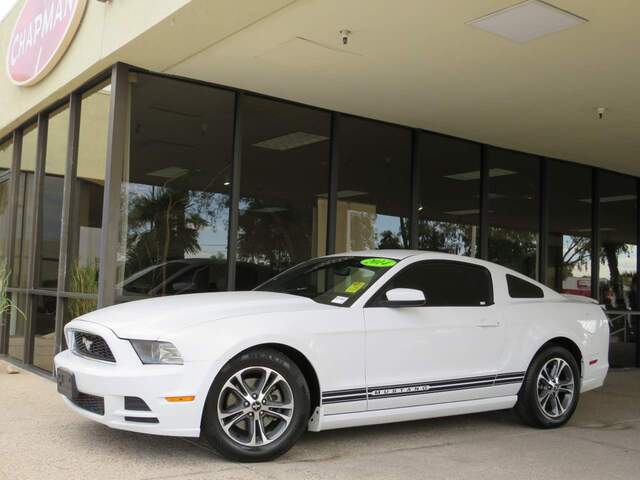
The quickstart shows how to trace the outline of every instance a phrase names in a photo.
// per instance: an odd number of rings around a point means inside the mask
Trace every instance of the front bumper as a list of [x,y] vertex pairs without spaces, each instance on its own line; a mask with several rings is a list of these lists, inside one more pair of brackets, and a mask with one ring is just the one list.
[[[199,437],[201,417],[205,400],[202,395],[200,382],[205,376],[207,364],[203,362],[187,362],[183,365],[143,365],[128,341],[118,338],[110,329],[92,323],[75,321],[73,327],[101,336],[109,345],[116,359],[116,363],[102,362],[80,356],[67,349],[55,356],[55,369],[63,368],[73,373],[78,391],[83,394],[103,398],[104,404],[104,415],[95,413],[72,402],[65,396],[61,396],[69,407],[80,415],[113,428],[149,434],[190,437]],[[125,409],[125,397],[138,397],[148,405],[150,411],[130,410]],[[169,402],[164,398],[195,395],[195,400],[188,402]],[[128,420],[124,417],[135,417],[136,421]]]

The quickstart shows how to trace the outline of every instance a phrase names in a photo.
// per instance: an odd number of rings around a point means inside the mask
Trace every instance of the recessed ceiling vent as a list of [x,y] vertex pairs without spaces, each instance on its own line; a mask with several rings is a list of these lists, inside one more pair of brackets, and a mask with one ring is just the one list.
[[505,37],[519,43],[523,43],[543,36],[577,26],[588,21],[586,19],[539,0],[527,0],[522,2],[474,20],[469,22],[468,25]]

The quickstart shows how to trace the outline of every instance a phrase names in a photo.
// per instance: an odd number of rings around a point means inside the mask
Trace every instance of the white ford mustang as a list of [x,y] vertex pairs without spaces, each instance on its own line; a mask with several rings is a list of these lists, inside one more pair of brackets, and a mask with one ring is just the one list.
[[581,393],[602,385],[608,369],[608,320],[600,307],[588,298],[564,296],[513,271],[485,261],[422,251],[384,250],[343,254],[314,259],[292,268],[250,292],[206,293],[141,300],[98,310],[71,321],[64,329],[69,349],[55,356],[58,389],[68,406],[80,414],[114,428],[154,434],[204,438],[228,459],[263,462],[287,451],[306,429],[313,431],[513,408],[527,424],[542,428],[557,427],[570,420]]

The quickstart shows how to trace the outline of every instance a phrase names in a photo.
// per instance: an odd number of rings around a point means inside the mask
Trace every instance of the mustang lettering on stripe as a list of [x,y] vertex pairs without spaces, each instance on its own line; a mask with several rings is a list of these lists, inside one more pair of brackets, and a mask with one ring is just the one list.
[[478,377],[461,378],[449,380],[441,380],[422,383],[391,385],[330,391],[322,392],[322,404],[328,404],[372,400],[376,399],[443,392],[477,388],[483,388],[510,384],[523,383],[525,372],[514,372],[501,374]]

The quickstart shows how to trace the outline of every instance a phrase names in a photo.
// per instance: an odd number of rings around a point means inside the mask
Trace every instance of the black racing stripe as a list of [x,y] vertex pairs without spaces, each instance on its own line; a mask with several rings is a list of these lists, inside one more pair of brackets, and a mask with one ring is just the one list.
[[331,392],[322,392],[322,398],[329,397],[340,397],[346,395],[356,395],[360,393],[367,393],[367,389],[365,388],[355,388],[351,390],[335,390]]
[[368,400],[373,400],[387,398],[393,398],[397,397],[424,394],[442,393],[461,390],[465,390],[477,388],[484,388],[493,386],[493,383],[486,383],[486,384],[462,386],[458,386],[449,388],[442,388],[437,390],[419,391],[414,392],[393,394],[377,395],[370,395]]
[[345,397],[339,397],[326,399],[322,398],[322,404],[327,404],[342,403],[358,401],[363,401],[367,400],[367,394],[362,394],[364,395]]
[[500,374],[496,375],[496,379],[499,379],[505,377],[524,376],[526,372],[511,372],[513,373],[508,373]]
[[505,377],[501,377],[503,378],[496,379],[496,382],[504,381],[505,380],[509,380],[520,379],[520,380],[524,379],[524,376],[520,376],[514,375],[516,376]]
[[[368,399],[378,399],[387,398],[462,390],[477,388],[484,388],[499,385],[522,383],[526,372],[515,372],[493,375],[461,378],[428,382],[390,385],[367,388],[348,389],[322,392],[322,404],[340,403],[345,402],[360,401]],[[413,389],[417,389],[413,391],[394,392],[379,394],[374,394],[375,391],[405,389]]]
[[[385,395],[394,396],[412,395],[433,392],[450,390],[458,387],[473,388],[481,388],[493,385],[494,382],[493,377],[490,379],[479,381],[462,382],[458,383],[438,384],[436,385],[427,383],[418,385],[410,388],[417,388],[413,391],[397,392],[392,392],[377,394],[371,392],[384,389],[372,389],[369,394],[369,398],[378,398]],[[406,387],[397,387],[386,389],[387,390],[394,390]]]
[[415,383],[407,384],[401,384],[381,386],[371,387],[370,386],[369,391],[378,390],[404,388],[418,387],[427,385],[431,386],[452,384],[459,383],[464,383],[476,381],[492,381],[495,379],[495,375],[489,375],[491,376],[472,377],[462,378],[447,380],[440,380],[436,381]]
[[523,382],[524,378],[518,378],[520,379],[515,378],[514,379],[496,380],[495,385],[515,384],[519,384]]
[[323,392],[322,395],[323,398],[328,397],[342,396],[346,395],[357,394],[365,394],[366,392],[366,388],[357,388],[359,389],[340,390]]

